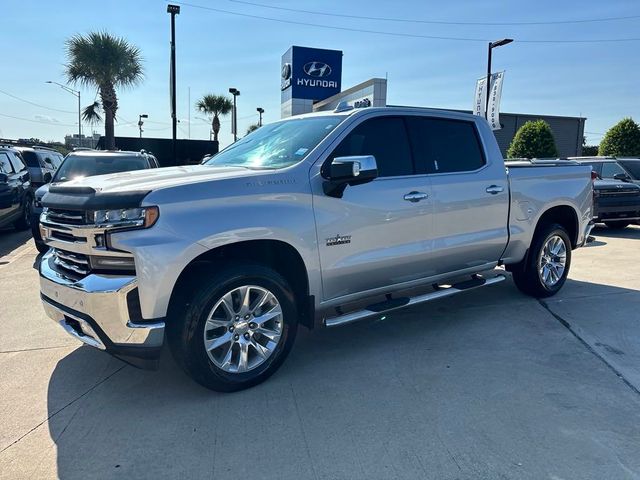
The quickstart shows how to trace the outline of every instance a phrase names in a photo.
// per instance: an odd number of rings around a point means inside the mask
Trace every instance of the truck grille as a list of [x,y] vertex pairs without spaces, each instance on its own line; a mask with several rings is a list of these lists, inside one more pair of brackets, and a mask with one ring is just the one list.
[[640,197],[640,189],[635,189],[623,188],[619,189],[603,189],[599,190],[600,196],[613,196],[618,197],[623,196],[636,197]]
[[85,213],[84,211],[65,210],[59,209],[49,209],[47,213],[47,219],[51,222],[66,225],[86,225],[87,223]]
[[73,278],[85,277],[90,271],[90,266],[88,257],[82,254],[74,253],[59,249],[54,249],[53,261],[56,267],[64,274]]

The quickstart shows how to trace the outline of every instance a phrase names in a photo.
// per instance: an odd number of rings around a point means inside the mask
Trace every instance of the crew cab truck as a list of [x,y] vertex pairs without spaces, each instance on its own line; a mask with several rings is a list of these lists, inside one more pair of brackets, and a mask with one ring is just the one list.
[[137,365],[155,366],[165,337],[178,363],[195,380],[213,390],[234,391],[258,384],[276,371],[291,349],[298,327],[333,326],[384,314],[388,311],[497,283],[507,277],[497,266],[504,265],[522,291],[539,298],[555,294],[565,282],[570,267],[572,250],[584,244],[592,224],[592,169],[568,161],[516,162],[507,168],[486,120],[461,113],[402,107],[351,109],[341,106],[333,112],[303,115],[266,125],[212,157],[205,164],[91,177],[52,186],[43,199],[43,238],[51,248],[40,262],[41,295],[46,313],[77,339]]

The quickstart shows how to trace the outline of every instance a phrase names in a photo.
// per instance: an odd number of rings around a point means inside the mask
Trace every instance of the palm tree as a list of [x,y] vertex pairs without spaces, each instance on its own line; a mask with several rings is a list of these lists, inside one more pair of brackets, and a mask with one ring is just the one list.
[[[97,88],[104,113],[106,149],[115,149],[115,140],[114,123],[118,106],[116,88],[136,86],[143,78],[142,60],[140,50],[121,37],[116,37],[106,32],[92,32],[86,35],[75,35],[66,41],[67,63],[65,67],[66,71],[67,81],[74,84],[78,83],[84,86]],[[97,106],[95,102],[85,109],[85,119],[90,118],[96,120]]]
[[214,136],[214,141],[218,141],[218,134],[220,130],[220,116],[226,115],[230,113],[233,107],[233,104],[231,100],[222,95],[206,94],[196,103],[196,109],[208,115],[212,115],[212,129]]

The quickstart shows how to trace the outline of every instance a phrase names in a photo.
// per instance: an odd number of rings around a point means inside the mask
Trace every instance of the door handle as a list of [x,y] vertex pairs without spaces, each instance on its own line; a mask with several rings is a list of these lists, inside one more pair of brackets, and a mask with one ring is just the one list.
[[496,185],[492,185],[486,188],[486,192],[493,195],[504,192],[504,188],[500,186]]
[[413,191],[404,195],[403,199],[406,201],[411,201],[409,202],[415,203],[427,198],[428,198],[428,194],[423,192]]

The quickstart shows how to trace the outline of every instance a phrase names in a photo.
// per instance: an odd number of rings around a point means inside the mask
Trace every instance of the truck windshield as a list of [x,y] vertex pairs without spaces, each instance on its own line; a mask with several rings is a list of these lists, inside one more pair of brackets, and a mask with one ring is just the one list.
[[274,169],[288,167],[299,162],[345,118],[336,115],[289,120],[263,126],[225,149],[204,163],[204,165],[215,166],[238,166],[253,169]]
[[139,157],[119,155],[107,156],[100,156],[76,155],[70,154],[66,158],[56,172],[52,181],[55,182],[63,182],[76,178],[138,170],[148,168],[146,159]]

